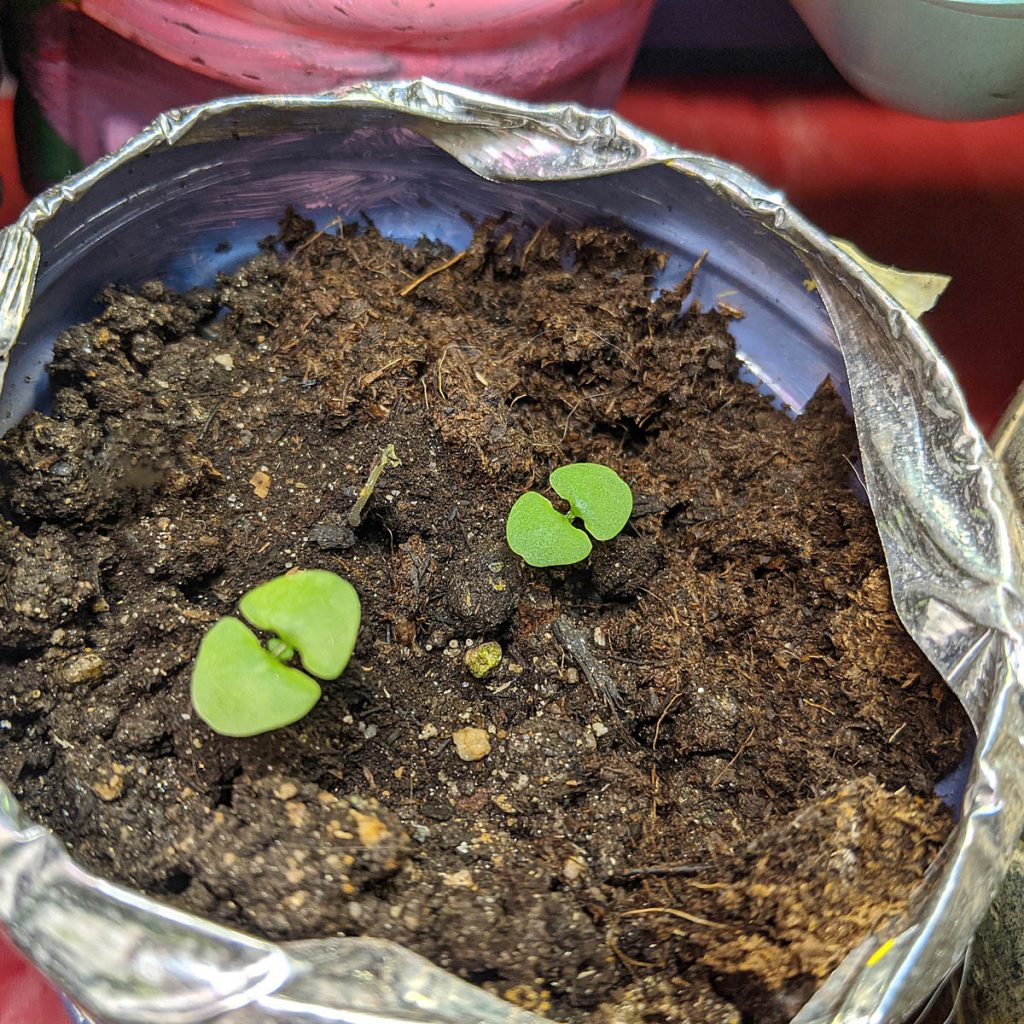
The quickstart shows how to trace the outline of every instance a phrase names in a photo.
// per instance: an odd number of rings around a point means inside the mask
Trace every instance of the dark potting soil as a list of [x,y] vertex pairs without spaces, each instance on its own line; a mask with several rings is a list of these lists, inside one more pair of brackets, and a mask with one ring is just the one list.
[[[215,286],[177,295],[158,283],[105,293],[103,313],[59,337],[52,367],[53,411],[29,415],[0,445],[0,657],[3,671],[1,769],[29,813],[50,825],[89,869],[209,917],[272,939],[351,933],[391,938],[518,1004],[567,1021],[715,1023],[785,1019],[855,943],[899,911],[952,826],[932,788],[960,760],[968,727],[958,704],[899,626],[870,510],[850,490],[855,430],[828,385],[795,422],[740,379],[725,312],[679,311],[687,283],[653,301],[649,284],[661,258],[626,235],[597,229],[524,235],[508,222],[482,228],[463,254],[424,240],[409,250],[364,227],[326,235],[291,216],[276,246]],[[364,618],[354,660],[305,721],[247,741],[216,736],[191,712],[188,677],[200,638],[252,586],[297,566],[340,572],[360,591]],[[570,461],[605,462],[633,486],[636,506],[628,529],[577,567],[529,569],[504,544],[504,520],[515,497]],[[385,469],[356,528],[347,520],[361,486],[389,443],[401,462]],[[502,663],[481,680],[468,673],[465,656],[487,640],[501,644]]]

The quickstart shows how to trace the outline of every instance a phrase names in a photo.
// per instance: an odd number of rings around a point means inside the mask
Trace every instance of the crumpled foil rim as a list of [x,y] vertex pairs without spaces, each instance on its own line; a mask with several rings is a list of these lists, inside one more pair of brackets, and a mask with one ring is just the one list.
[[[330,95],[231,98],[165,114],[115,153],[39,196],[0,237],[0,378],[31,302],[41,249],[34,231],[111,171],[154,148],[225,138],[237,130],[236,114],[264,105],[295,119],[314,108],[385,108],[479,175],[494,181],[569,180],[663,164],[700,181],[735,210],[783,238],[804,261],[833,322],[847,369],[866,485],[887,559],[897,611],[909,632],[964,704],[979,735],[957,827],[902,920],[854,949],[792,1020],[795,1024],[889,1024],[906,1021],[956,969],[1002,878],[1024,821],[1024,707],[1019,686],[1024,676],[1022,557],[1017,507],[1007,480],[970,415],[952,373],[921,326],[857,264],[768,187],[741,169],[718,159],[677,149],[612,115],[567,105],[532,106],[426,80],[358,85]],[[14,940],[49,977],[85,1009],[112,1024],[179,1024],[212,1020],[250,1024],[277,1021],[330,1021],[351,1024],[536,1024],[541,1019],[490,996],[387,941],[343,938],[277,945],[231,931],[89,875],[74,863],[54,835],[24,818],[10,792],[0,782],[0,917]]]

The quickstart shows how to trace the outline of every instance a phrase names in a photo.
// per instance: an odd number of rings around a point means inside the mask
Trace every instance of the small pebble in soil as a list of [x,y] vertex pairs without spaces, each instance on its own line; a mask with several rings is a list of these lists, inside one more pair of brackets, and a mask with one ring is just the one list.
[[65,684],[74,685],[97,680],[101,677],[105,669],[105,663],[102,657],[95,653],[84,653],[68,661],[60,671],[60,678]]
[[482,679],[498,667],[501,662],[503,653],[500,644],[494,641],[489,641],[467,650],[464,659],[465,664],[471,675],[478,679]]
[[467,762],[473,762],[481,760],[491,752],[491,744],[486,730],[473,727],[468,727],[453,732],[452,739],[456,752],[460,759]]
[[573,855],[565,859],[562,865],[561,872],[562,877],[567,883],[572,884],[580,880],[586,872],[587,868],[586,862],[577,855]]
[[309,529],[307,539],[310,543],[325,551],[344,550],[352,547],[356,542],[356,535],[341,514],[332,512],[326,515]]

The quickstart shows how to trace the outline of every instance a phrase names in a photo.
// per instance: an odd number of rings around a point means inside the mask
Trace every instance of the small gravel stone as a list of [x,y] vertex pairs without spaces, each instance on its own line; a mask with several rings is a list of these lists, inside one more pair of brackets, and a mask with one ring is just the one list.
[[570,856],[563,862],[561,874],[564,880],[570,884],[577,881],[583,876],[586,871],[586,864],[580,857],[574,856]]
[[77,685],[82,683],[94,681],[100,678],[103,673],[105,666],[104,660],[97,653],[85,653],[68,661],[60,672],[63,682],[69,685]]
[[479,679],[484,678],[501,663],[503,653],[500,645],[494,641],[489,641],[467,650],[463,660],[470,674]]
[[119,766],[115,766],[114,770],[106,779],[102,779],[93,784],[91,788],[103,802],[112,802],[118,799],[123,795],[125,784],[123,772],[118,770]]
[[471,762],[480,760],[489,754],[491,750],[490,740],[485,729],[467,727],[456,731],[451,735],[457,754],[462,761]]
[[334,513],[328,513],[325,517],[312,526],[308,532],[307,539],[310,543],[316,544],[321,550],[344,550],[353,546],[356,541],[355,533],[340,514]]

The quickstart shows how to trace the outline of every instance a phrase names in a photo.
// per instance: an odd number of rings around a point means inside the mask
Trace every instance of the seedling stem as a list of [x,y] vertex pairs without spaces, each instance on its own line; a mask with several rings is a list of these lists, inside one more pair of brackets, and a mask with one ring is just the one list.
[[398,458],[393,444],[387,444],[380,454],[348,515],[348,522],[351,527],[356,528],[361,524],[362,514],[384,470],[390,466],[398,466],[402,464]]
[[273,636],[267,640],[266,645],[267,650],[282,662],[287,663],[294,657],[295,649],[279,637]]

